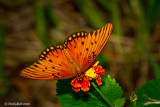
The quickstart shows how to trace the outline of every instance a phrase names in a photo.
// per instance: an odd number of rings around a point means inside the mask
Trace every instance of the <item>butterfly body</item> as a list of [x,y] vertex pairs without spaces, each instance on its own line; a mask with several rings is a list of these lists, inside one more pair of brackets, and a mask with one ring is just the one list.
[[85,72],[94,61],[103,48],[107,41],[108,41],[109,37],[110,36],[113,29],[113,27],[112,23],[109,23],[107,24],[101,28],[92,32],[86,33],[88,32],[79,32],[75,33],[70,36],[65,40],[64,45],[51,46],[45,49],[40,55],[39,60],[32,65],[22,70],[21,75],[22,76],[27,78],[36,79],[46,79],[44,80],[53,79],[65,79],[73,77]]
[[64,51],[64,52],[68,62],[70,66],[71,72],[74,74],[72,75],[76,75],[76,73],[80,72],[80,67],[76,62],[74,59],[65,48]]

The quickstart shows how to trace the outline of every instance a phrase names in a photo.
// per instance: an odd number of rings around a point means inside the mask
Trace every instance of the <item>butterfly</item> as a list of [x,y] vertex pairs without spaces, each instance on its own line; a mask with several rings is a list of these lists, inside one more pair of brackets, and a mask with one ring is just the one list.
[[30,66],[26,68],[21,71],[21,76],[32,79],[50,80],[55,79],[65,79],[75,77],[76,75],[84,73],[84,71],[88,69],[94,61],[105,45],[109,38],[111,34],[113,29],[113,24],[111,23],[106,24],[106,25],[99,29],[88,33],[83,31],[81,32],[77,32],[72,34],[65,40],[63,45],[51,46],[42,51],[42,52],[39,57],[38,61],[37,61]]

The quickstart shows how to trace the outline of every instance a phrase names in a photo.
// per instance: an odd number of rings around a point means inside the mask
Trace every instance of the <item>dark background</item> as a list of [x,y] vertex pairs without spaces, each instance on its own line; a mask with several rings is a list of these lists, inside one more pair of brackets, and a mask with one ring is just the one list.
[[106,69],[106,75],[111,75],[112,78],[115,78],[122,88],[124,92],[123,97],[126,97],[126,102],[125,106],[129,106],[129,97],[132,91],[136,91],[146,82],[155,78],[159,74],[160,54],[160,1],[158,0],[13,0],[0,0],[0,106],[4,107],[3,102],[30,102],[30,106],[35,107],[61,107],[61,106],[56,96],[56,80],[51,80],[47,81],[43,80],[31,80],[20,77],[20,71],[31,64],[38,59],[38,57],[42,50],[51,45],[62,44],[66,37],[75,32],[80,31],[85,31],[89,32],[96,29],[100,28],[108,22],[112,22],[114,25],[114,30],[109,40],[98,58],[101,64]]

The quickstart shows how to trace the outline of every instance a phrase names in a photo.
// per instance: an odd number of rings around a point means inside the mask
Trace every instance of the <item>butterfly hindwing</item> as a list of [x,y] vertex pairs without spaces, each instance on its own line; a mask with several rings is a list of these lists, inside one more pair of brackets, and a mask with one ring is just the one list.
[[56,46],[52,46],[48,48],[47,48],[43,51],[42,52],[40,55],[40,56],[39,60],[29,67],[23,70],[22,69],[21,75],[27,78],[36,79],[63,79],[68,78],[73,76],[73,73],[69,71],[71,71],[71,70],[65,55],[64,56],[63,47],[60,45]]

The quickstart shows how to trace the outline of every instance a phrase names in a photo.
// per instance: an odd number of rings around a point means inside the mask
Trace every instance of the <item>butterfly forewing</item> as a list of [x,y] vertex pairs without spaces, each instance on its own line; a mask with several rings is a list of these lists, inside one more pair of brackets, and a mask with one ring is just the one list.
[[75,33],[68,37],[65,41],[64,46],[65,48],[72,57],[76,62],[79,66],[80,65],[81,57],[83,52],[82,52],[84,48],[84,41],[85,43],[87,33],[85,32],[79,32]]
[[67,39],[66,41],[68,41],[65,45],[65,46],[68,50],[68,52],[72,54],[70,55],[75,59],[76,63],[80,66],[80,70],[82,70],[77,72],[82,72],[88,68],[92,63],[101,51],[108,40],[110,36],[113,29],[113,27],[112,23],[109,23],[107,24],[101,28],[92,32],[86,33],[85,34],[87,35],[82,36],[81,33],[83,32],[76,33],[71,35],[76,35],[73,39],[73,36],[70,36],[70,40]]
[[36,79],[62,79],[69,78],[74,76],[72,72],[71,73],[70,65],[68,63],[66,56],[64,55],[64,51],[62,46],[52,46],[48,48],[47,48],[41,53],[40,58],[37,62],[23,70],[22,69],[21,75],[27,78]]

